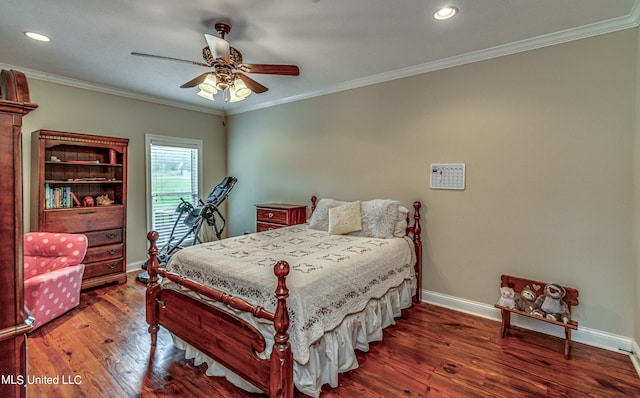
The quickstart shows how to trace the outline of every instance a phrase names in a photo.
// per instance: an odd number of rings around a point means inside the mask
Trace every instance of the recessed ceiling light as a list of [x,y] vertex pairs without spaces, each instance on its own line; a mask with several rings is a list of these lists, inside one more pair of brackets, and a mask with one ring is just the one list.
[[457,8],[452,6],[448,6],[440,9],[434,13],[434,18],[440,20],[445,20],[451,18],[457,14],[458,13],[458,9]]
[[25,35],[30,38],[35,40],[45,42],[49,42],[51,39],[47,36],[39,33],[27,31],[28,32],[24,32]]

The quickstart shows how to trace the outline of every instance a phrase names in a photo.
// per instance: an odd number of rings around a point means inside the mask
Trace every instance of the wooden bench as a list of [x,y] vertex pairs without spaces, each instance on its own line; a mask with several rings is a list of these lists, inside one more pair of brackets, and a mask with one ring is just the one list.
[[[536,319],[563,327],[565,331],[565,340],[564,355],[565,359],[570,359],[571,339],[571,330],[577,330],[578,324],[574,319],[566,323],[549,319],[513,308],[510,308],[495,304],[495,307],[501,310],[502,323],[501,326],[501,336],[504,338],[511,325],[511,313],[515,313],[527,317]],[[506,275],[501,275],[501,287],[511,287],[517,295],[527,286],[538,296],[544,293],[544,288],[548,283]],[[568,306],[570,313],[572,306],[578,305],[578,291],[573,288],[563,286],[566,291],[566,294],[563,300]]]

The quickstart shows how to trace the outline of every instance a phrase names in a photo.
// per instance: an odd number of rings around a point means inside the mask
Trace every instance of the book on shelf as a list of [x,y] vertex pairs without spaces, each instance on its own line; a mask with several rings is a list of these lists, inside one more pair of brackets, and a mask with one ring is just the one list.
[[48,184],[45,184],[45,199],[44,201],[45,209],[50,209],[69,208],[73,207],[74,203],[73,196],[71,191],[71,187],[52,187]]

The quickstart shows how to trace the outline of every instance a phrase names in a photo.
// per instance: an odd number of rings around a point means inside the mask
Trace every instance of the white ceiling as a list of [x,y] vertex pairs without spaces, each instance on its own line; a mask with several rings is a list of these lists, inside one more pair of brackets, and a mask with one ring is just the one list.
[[[0,17],[0,67],[22,70],[31,79],[40,79],[218,114],[233,114],[503,55],[637,26],[640,19],[638,0],[275,0],[4,0]],[[208,70],[204,67],[171,61],[131,56],[134,51],[202,62],[201,51],[206,44],[204,33],[216,34],[212,23],[223,19],[231,21],[232,29],[226,39],[243,54],[245,63],[297,64],[301,72],[298,77],[251,74],[252,78],[270,89],[264,94],[253,94],[243,102],[226,103],[218,97],[212,102],[197,96],[195,88],[183,89],[179,86]],[[450,21],[436,21],[431,14],[442,5],[455,5],[461,12]],[[29,30],[44,33],[53,39],[48,44],[25,38],[23,32]]]

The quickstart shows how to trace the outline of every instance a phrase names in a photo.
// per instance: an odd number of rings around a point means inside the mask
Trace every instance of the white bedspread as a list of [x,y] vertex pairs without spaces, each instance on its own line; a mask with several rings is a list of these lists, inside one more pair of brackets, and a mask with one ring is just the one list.
[[290,338],[294,360],[300,364],[306,364],[310,357],[310,346],[328,332],[334,329],[349,315],[363,311],[371,299],[380,299],[391,289],[400,287],[404,282],[415,279],[414,268],[415,254],[411,240],[407,238],[380,239],[352,236],[330,235],[326,232],[307,229],[306,224],[202,244],[183,249],[175,254],[167,266],[167,270],[175,272],[243,299],[274,312],[276,303],[275,299],[276,279],[273,273],[273,265],[280,260],[286,260],[292,268],[286,282],[290,294],[287,302],[291,321]]

